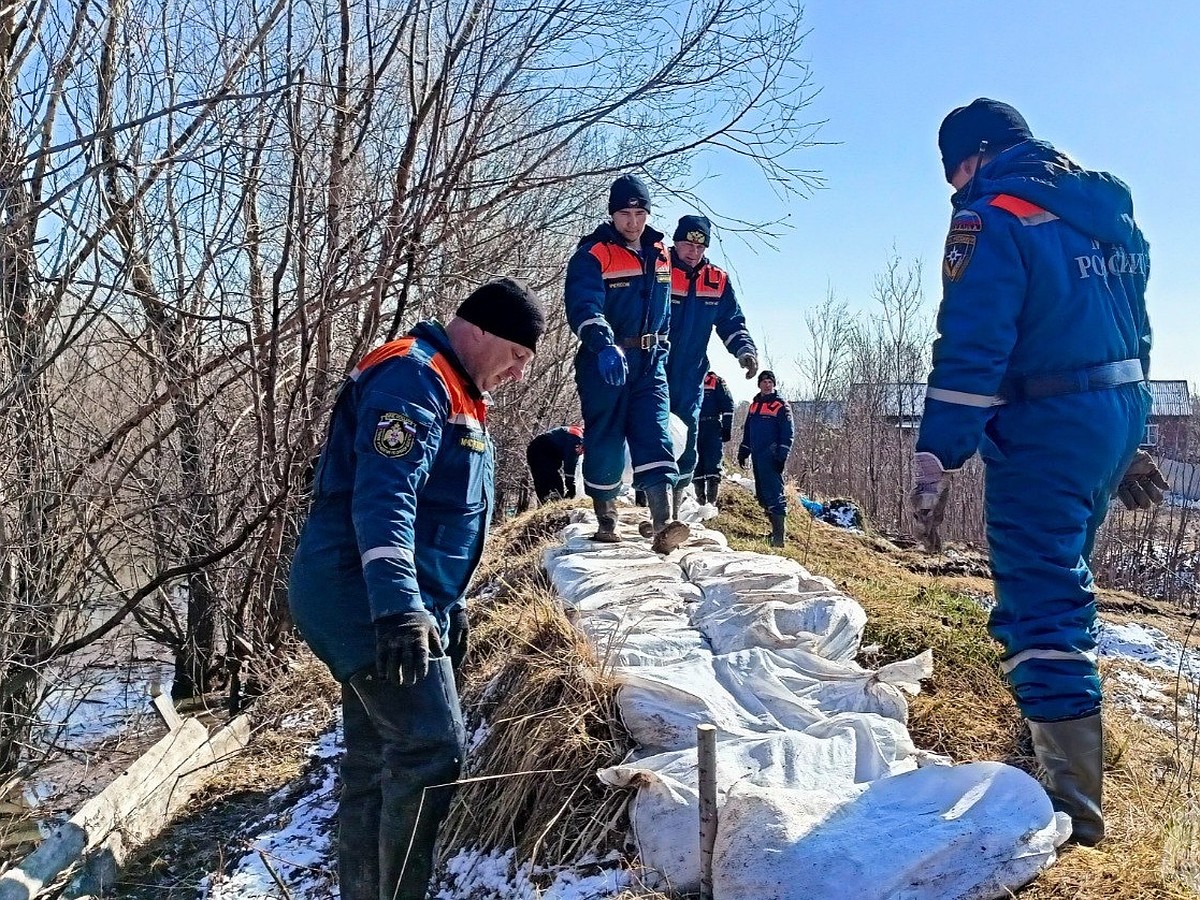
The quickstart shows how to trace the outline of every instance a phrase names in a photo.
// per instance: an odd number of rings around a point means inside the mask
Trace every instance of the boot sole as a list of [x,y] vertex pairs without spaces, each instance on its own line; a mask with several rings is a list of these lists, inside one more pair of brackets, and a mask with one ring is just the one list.
[[684,523],[675,521],[668,524],[654,538],[652,545],[652,550],[657,553],[665,555],[670,553],[687,540],[690,535],[690,528]]

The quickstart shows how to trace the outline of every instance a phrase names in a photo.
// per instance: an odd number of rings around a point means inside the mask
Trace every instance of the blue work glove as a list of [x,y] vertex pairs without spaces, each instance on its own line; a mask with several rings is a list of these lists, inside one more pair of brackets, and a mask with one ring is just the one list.
[[1130,463],[1118,486],[1116,494],[1127,510],[1141,509],[1145,510],[1161,504],[1164,498],[1164,491],[1169,490],[1169,485],[1158,466],[1147,451],[1139,449]]
[[745,353],[738,357],[738,364],[747,371],[745,377],[748,380],[753,378],[757,374],[758,368],[758,361],[756,356],[752,353]]
[[607,345],[598,352],[598,366],[601,377],[606,384],[618,387],[624,385],[626,380],[627,366],[624,354],[620,348],[614,345]]
[[466,607],[459,606],[450,613],[447,653],[451,660],[453,669],[457,671],[461,666],[468,650],[469,622]]
[[913,458],[913,487],[909,495],[909,504],[913,516],[915,536],[929,552],[940,552],[942,545],[939,529],[944,517],[951,481],[950,472],[946,471],[937,457],[930,452],[917,452]]
[[376,640],[376,666],[379,677],[398,685],[414,685],[424,679],[428,673],[430,656],[439,657],[444,655],[440,636],[432,617],[424,610],[417,612],[407,612],[383,617],[375,622]]

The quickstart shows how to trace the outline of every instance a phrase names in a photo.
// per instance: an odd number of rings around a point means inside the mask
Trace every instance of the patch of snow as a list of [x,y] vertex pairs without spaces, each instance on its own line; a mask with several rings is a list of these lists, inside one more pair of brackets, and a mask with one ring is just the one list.
[[1179,672],[1186,678],[1194,680],[1200,675],[1200,657],[1196,652],[1185,648],[1158,628],[1140,623],[1114,623],[1100,622],[1098,626],[1097,651],[1101,657],[1132,659],[1152,668],[1170,672]]
[[315,775],[315,785],[286,810],[268,820],[277,823],[256,834],[249,842],[249,852],[227,872],[207,877],[201,882],[199,896],[209,900],[275,900],[280,894],[276,876],[284,883],[293,900],[327,900],[338,895],[333,887],[334,831],[331,824],[337,810],[336,778],[336,760],[340,753],[340,727],[323,734],[309,754],[323,764]]
[[572,869],[556,869],[530,866],[528,862],[513,872],[514,850],[487,853],[471,850],[461,851],[448,861],[443,875],[434,892],[435,900],[548,900],[599,900],[612,897],[635,885],[636,880],[630,871],[616,867],[616,860],[610,860],[611,868],[603,869],[593,874],[583,875]]

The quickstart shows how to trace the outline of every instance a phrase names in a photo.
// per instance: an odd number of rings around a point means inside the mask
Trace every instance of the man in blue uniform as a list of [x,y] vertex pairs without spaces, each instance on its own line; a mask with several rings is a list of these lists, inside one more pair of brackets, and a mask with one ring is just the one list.
[[708,343],[714,328],[725,346],[745,370],[747,379],[754,377],[758,367],[756,347],[747,329],[744,315],[737,300],[728,273],[708,260],[705,254],[711,243],[711,224],[707,216],[685,215],[679,221],[673,236],[671,281],[670,352],[667,361],[667,377],[672,411],[687,428],[685,446],[678,460],[679,476],[675,491],[676,511],[683,490],[692,479],[697,462],[698,426],[705,374],[710,365],[707,355]]
[[534,481],[535,493],[541,505],[553,499],[572,498],[576,496],[575,472],[580,458],[584,452],[583,425],[573,425],[554,428],[535,436],[527,447],[527,461]]
[[771,370],[763,370],[758,377],[759,392],[751,401],[738,454],[738,464],[744,468],[748,459],[752,460],[756,494],[759,503],[767,513],[771,524],[771,531],[768,537],[771,546],[784,547],[787,508],[782,475],[795,436],[790,406],[777,394],[775,376]]
[[1103,837],[1101,690],[1096,661],[1094,585],[1088,563],[1096,531],[1125,472],[1148,499],[1165,484],[1156,470],[1130,468],[1149,410],[1148,374],[1150,333],[1144,298],[1149,269],[1148,246],[1134,220],[1129,189],[1111,174],[1085,170],[1047,143],[1034,139],[1023,117],[1008,104],[981,98],[950,113],[940,127],[939,145],[954,208],[943,259],[943,296],[923,417],[915,449],[913,505],[917,535],[936,550],[951,474],[978,450],[986,463],[985,496],[987,532],[997,597],[988,628],[1004,647],[1003,666],[1030,731],[1055,807],[1071,815],[1076,841],[1092,845]]
[[593,501],[599,525],[595,541],[617,542],[615,500],[621,485],[626,441],[632,463],[634,488],[645,491],[656,552],[668,553],[687,537],[688,527],[672,518],[671,495],[678,471],[669,434],[669,402],[665,368],[668,346],[670,264],[660,233],[646,226],[651,200],[646,186],[635,175],[617,177],[609,192],[610,219],[581,241],[568,264],[564,291],[568,321],[582,343],[575,357],[576,378],[587,435],[587,450],[583,463],[584,487]]
[[464,750],[463,723],[453,676],[465,653],[468,628],[464,595],[482,552],[493,499],[494,452],[487,430],[487,392],[522,376],[545,326],[541,303],[521,282],[498,278],[473,291],[446,326],[423,321],[406,336],[373,350],[352,370],[337,398],[315,477],[313,504],[295,555],[289,585],[290,606],[299,631],[342,685],[345,753],[341,765],[342,791],[339,807],[339,879],[343,900],[424,899],[431,872],[436,832],[450,804],[450,785],[459,777]]
[[717,505],[722,465],[723,444],[731,440],[734,405],[732,395],[725,381],[714,372],[710,371],[705,374],[703,382],[703,398],[700,409],[697,430],[697,459],[694,476],[698,503]]

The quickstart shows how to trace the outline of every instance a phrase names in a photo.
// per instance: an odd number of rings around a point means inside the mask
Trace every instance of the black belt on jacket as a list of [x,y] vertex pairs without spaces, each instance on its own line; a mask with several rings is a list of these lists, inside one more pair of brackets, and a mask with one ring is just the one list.
[[658,345],[666,345],[668,342],[668,334],[652,334],[654,333],[627,338],[621,338],[616,341],[617,345],[626,349],[637,349],[648,350]]
[[1109,388],[1145,380],[1141,359],[1127,359],[1069,372],[1007,379],[1001,385],[1000,395],[1007,401],[1031,400]]

